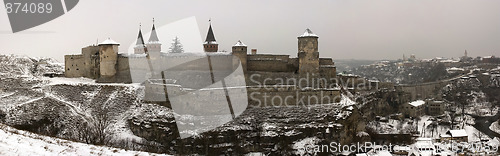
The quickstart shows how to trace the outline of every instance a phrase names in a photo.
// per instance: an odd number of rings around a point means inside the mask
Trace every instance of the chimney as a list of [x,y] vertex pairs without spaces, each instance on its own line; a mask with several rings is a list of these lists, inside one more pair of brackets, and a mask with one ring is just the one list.
[[251,52],[252,55],[256,55],[257,53],[257,49],[252,49]]

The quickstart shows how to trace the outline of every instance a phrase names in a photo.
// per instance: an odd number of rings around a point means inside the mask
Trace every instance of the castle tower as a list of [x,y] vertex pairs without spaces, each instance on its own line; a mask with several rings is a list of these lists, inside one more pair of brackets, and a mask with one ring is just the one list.
[[319,61],[318,42],[318,38],[320,38],[309,29],[306,29],[306,30],[303,35],[299,36],[298,39],[298,52],[299,64],[299,68],[298,72],[301,77],[305,77],[307,76],[312,78],[318,76],[319,76]]
[[116,66],[118,57],[118,47],[120,44],[108,38],[108,39],[99,44],[99,51],[100,63],[99,68],[100,66],[100,79],[104,79],[101,81],[109,81],[113,80],[114,77],[117,72]]
[[204,51],[207,52],[217,52],[218,50],[218,45],[215,38],[211,25],[211,23],[210,22],[209,29],[207,35],[206,40],[203,45],[204,45]]
[[237,57],[238,57],[241,63],[244,73],[248,72],[247,71],[247,46],[239,40],[236,44],[232,46],[232,54]]
[[136,44],[134,48],[134,54],[143,54],[145,53],[144,48],[145,50],[144,43],[145,45],[141,29],[139,29],[139,32]]
[[151,35],[148,42],[146,46],[147,46],[148,53],[149,52],[161,52],[161,45],[162,45],[159,41],[155,27],[154,22],[154,18],[153,20],[153,24],[152,28]]

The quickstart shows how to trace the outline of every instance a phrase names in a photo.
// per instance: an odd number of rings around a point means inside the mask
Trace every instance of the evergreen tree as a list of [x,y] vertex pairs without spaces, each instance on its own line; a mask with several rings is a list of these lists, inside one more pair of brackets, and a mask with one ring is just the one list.
[[169,53],[182,53],[184,52],[183,47],[183,46],[180,42],[179,38],[176,36],[173,40],[171,44],[173,45],[169,48]]

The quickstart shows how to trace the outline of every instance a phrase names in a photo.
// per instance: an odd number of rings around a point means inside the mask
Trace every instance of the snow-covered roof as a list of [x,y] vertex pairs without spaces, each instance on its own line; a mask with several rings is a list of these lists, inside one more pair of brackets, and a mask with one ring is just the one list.
[[451,136],[447,134],[441,134],[440,137],[443,138],[451,138]]
[[204,42],[204,44],[217,44],[217,42],[215,41],[208,41]]
[[234,46],[246,46],[244,47],[248,46],[246,45],[239,40],[238,41]]
[[449,133],[452,137],[466,137],[468,136],[466,131],[463,129],[459,130],[449,130],[448,134]]
[[425,104],[425,101],[421,100],[417,100],[417,101],[410,102],[409,104],[415,107],[421,106],[421,105]]
[[313,33],[310,29],[306,29],[304,33],[300,36],[298,37],[319,37],[317,35]]
[[104,41],[98,44],[101,45],[119,45],[121,44],[117,42],[109,38]]

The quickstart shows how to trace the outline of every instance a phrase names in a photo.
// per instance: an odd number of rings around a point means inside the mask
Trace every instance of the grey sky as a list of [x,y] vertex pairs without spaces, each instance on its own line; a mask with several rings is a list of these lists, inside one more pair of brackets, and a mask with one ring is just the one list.
[[[297,51],[297,38],[307,27],[320,36],[319,49],[321,57],[331,57],[335,59],[396,59],[404,55],[416,54],[417,58],[430,58],[439,56],[450,57],[460,57],[466,48],[471,56],[500,55],[500,1],[494,0],[334,0],[299,1],[285,0],[251,0],[239,1],[232,0],[214,1],[198,0],[200,1],[184,0],[173,1],[167,0],[81,0],[75,8],[66,14],[43,25],[13,35],[4,8],[0,8],[0,54],[19,54],[40,57],[52,57],[62,61],[64,54],[79,53],[82,47],[95,43],[97,38],[101,41],[109,37],[122,44],[121,49],[124,50],[136,39],[139,22],[143,23],[143,31],[149,32],[152,23],[151,19],[155,16],[157,25],[162,25],[193,16],[197,19],[202,39],[204,40],[208,27],[208,18],[212,18],[214,31],[220,50],[230,51],[231,47],[236,41],[241,40],[251,48],[257,48],[262,53],[288,54],[295,58]],[[163,51],[167,50],[171,39],[160,38],[164,45]]]

